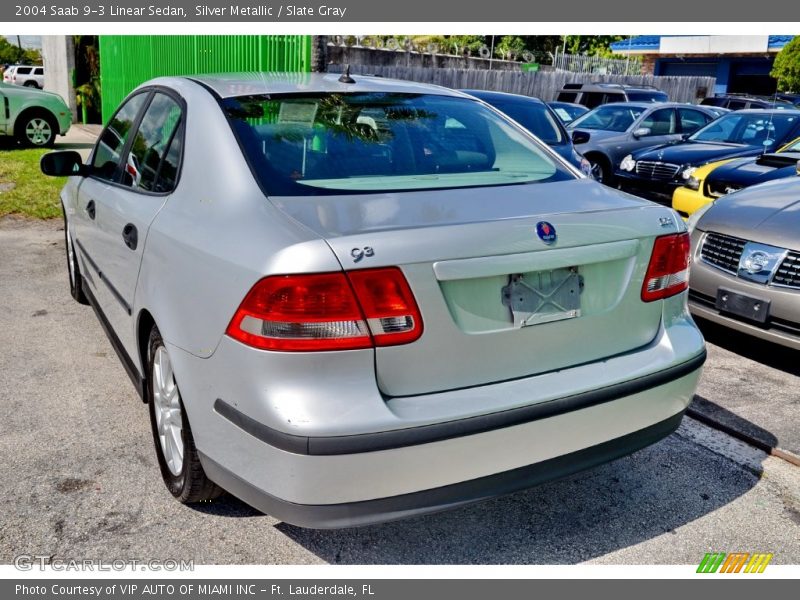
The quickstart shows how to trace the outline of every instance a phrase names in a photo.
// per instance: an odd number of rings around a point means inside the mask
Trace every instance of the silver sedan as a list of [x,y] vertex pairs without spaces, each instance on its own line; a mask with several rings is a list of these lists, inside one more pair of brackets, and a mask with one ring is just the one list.
[[45,155],[43,172],[71,176],[62,193],[69,278],[74,299],[91,304],[150,412],[156,452],[168,491],[185,503],[211,500],[225,490],[273,516],[306,527],[342,527],[402,518],[507,493],[611,460],[661,439],[677,427],[694,391],[705,356],[704,343],[686,308],[689,236],[675,212],[605,187],[588,179],[504,115],[464,94],[438,87],[362,76],[253,74],[152,80],[134,91],[111,118],[86,165],[70,151]]

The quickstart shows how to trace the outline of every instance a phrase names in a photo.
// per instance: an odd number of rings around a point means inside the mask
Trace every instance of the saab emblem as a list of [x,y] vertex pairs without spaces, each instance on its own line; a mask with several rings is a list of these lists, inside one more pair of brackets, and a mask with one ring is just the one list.
[[556,242],[557,238],[555,227],[547,221],[542,221],[536,224],[536,231],[539,238],[546,244],[550,245]]

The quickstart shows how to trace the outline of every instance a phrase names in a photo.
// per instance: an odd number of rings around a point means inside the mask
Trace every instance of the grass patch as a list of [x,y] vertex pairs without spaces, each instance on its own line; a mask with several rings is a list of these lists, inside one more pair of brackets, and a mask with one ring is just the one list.
[[43,149],[28,149],[0,148],[0,217],[10,214],[16,214],[39,219],[48,219],[62,216],[59,193],[66,182],[66,178],[49,177],[42,174],[39,168],[39,158],[49,150]]

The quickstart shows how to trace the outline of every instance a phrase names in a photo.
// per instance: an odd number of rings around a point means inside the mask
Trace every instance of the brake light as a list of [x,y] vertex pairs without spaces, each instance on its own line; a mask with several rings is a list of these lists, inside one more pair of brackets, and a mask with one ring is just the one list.
[[688,233],[679,233],[656,238],[640,296],[645,303],[670,297],[688,289],[690,242],[690,237]]
[[276,276],[268,277],[256,283],[245,298],[232,319],[226,331],[229,336],[243,343],[257,348],[281,351],[313,351],[357,349],[408,343],[418,338],[422,331],[421,318],[410,289],[401,271],[396,268],[359,270],[350,274],[338,273]]
[[365,316],[376,346],[388,346],[409,343],[419,338],[422,333],[422,322],[420,313],[410,288],[402,272],[397,268],[383,268],[349,272],[348,276],[352,284]]

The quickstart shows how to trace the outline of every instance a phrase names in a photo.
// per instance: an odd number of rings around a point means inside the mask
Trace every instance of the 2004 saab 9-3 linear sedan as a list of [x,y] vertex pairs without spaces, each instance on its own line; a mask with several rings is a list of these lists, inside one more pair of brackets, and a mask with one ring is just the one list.
[[517,490],[619,457],[661,439],[677,427],[694,391],[705,356],[704,342],[686,308],[689,242],[683,221],[671,210],[592,182],[502,113],[469,96],[443,88],[369,77],[252,74],[158,79],[137,88],[114,114],[85,165],[75,153],[51,153],[41,160],[45,174],[72,175],[62,193],[71,295],[92,305],[149,410],[160,469],[170,492],[184,503],[213,499],[224,489],[264,512],[302,527],[341,527],[384,521],[452,507]]

